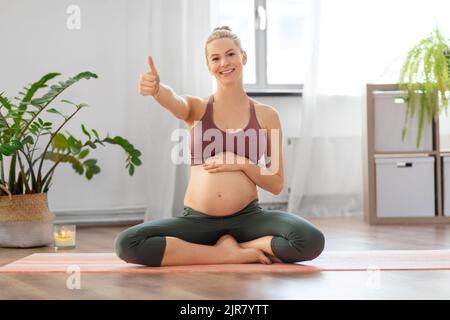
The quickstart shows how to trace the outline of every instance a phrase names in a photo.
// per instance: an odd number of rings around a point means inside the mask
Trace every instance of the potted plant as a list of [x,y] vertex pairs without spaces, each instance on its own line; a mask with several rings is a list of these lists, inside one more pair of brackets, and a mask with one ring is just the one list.
[[[449,72],[450,68],[449,59],[450,55],[448,41],[443,36],[437,27],[429,37],[421,40],[418,44],[408,51],[406,60],[401,70],[400,80],[399,85],[400,89],[406,91],[406,103],[407,107],[405,121],[415,116],[416,106],[418,107],[418,133],[416,143],[417,149],[420,145],[422,130],[425,119],[430,123],[438,118],[440,113],[444,108],[447,113],[448,99],[447,93],[450,89],[450,83]],[[402,139],[404,139],[406,134],[406,124],[402,132]]]
[[[47,193],[52,184],[52,178],[57,166],[62,163],[70,164],[77,174],[84,175],[89,180],[101,171],[96,159],[87,158],[91,149],[96,149],[98,145],[112,144],[120,147],[127,153],[126,166],[130,175],[134,175],[135,167],[141,165],[141,152],[121,136],[100,138],[95,129],[89,130],[81,123],[82,131],[86,137],[82,140],[67,132],[63,134],[62,129],[79,111],[88,106],[83,103],[79,104],[66,100],[61,100],[63,104],[70,105],[70,112],[53,107],[52,103],[60,94],[80,80],[97,78],[96,74],[89,72],[82,72],[75,76],[52,85],[46,93],[39,98],[34,97],[39,90],[48,87],[47,83],[61,74],[58,73],[47,73],[40,80],[29,85],[12,100],[0,93],[0,247],[31,247],[51,244],[54,215],[48,210]],[[44,119],[44,115],[50,113],[61,116],[61,122],[55,125]],[[49,165],[44,170],[44,162]],[[40,140],[42,147],[37,144]]]

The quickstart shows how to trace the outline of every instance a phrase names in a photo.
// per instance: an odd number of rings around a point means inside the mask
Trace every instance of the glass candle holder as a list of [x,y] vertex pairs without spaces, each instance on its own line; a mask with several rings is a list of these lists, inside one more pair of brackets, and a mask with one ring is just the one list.
[[72,249],[76,247],[76,225],[55,225],[54,228],[53,233],[54,245],[55,249]]

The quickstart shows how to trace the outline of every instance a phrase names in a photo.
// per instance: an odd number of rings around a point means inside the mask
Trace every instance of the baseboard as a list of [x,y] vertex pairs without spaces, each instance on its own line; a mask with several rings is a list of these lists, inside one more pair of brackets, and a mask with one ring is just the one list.
[[287,209],[287,202],[269,202],[265,203],[259,203],[262,209],[269,210],[277,210],[286,211]]
[[55,224],[66,224],[89,225],[107,225],[128,224],[141,223],[144,219],[146,208],[118,208],[116,209],[105,209],[83,210],[53,211],[56,217]]

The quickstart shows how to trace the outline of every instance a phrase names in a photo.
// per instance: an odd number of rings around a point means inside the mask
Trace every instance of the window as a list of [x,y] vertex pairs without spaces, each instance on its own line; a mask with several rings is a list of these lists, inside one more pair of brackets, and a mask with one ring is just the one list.
[[308,6],[309,0],[219,0],[214,2],[213,9],[216,15],[215,26],[228,25],[241,39],[242,44],[248,55],[248,62],[244,70],[244,83],[246,90],[253,92],[300,92],[304,80],[307,60],[306,51],[306,24],[308,13]]

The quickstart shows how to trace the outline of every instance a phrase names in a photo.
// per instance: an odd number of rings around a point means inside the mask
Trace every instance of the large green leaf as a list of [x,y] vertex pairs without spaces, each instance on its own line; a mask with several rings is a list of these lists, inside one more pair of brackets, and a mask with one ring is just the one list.
[[40,80],[32,84],[30,88],[27,90],[23,99],[22,102],[29,102],[37,91],[42,88],[46,87],[46,83],[50,80],[61,74],[59,73],[49,73],[45,75],[40,79]]
[[10,113],[12,106],[9,100],[1,94],[0,95],[0,102],[1,106],[4,106]]
[[128,153],[129,157],[127,160],[127,166],[125,167],[129,168],[129,173],[131,177],[133,175],[135,170],[135,166],[138,166],[142,164],[141,160],[138,158],[141,156],[141,152],[138,150],[134,148],[134,147],[129,141],[122,137],[118,136],[117,136],[113,138],[108,137],[103,140],[104,141],[111,144],[116,144],[120,146]]
[[16,139],[11,139],[8,143],[2,144],[0,144],[0,153],[6,156],[10,156],[14,154],[19,150],[23,148],[23,144],[18,140]]
[[99,77],[95,74],[91,72],[82,72],[73,77],[72,77],[65,81],[61,82],[61,81],[56,85],[52,85],[49,91],[45,94],[38,100],[35,99],[34,102],[38,104],[38,105],[47,104],[63,91],[69,87],[73,84],[82,79],[98,78]]
[[91,140],[91,136],[87,130],[86,129],[83,123],[81,126],[81,127],[84,134],[88,136],[89,140]]
[[89,149],[85,148],[87,149],[82,150],[78,155],[79,160],[80,159],[84,159],[89,153]]
[[69,136],[68,140],[68,146],[72,154],[77,154],[80,152],[82,145],[82,143],[78,140],[72,136]]
[[34,83],[28,88],[26,88],[26,91],[18,109],[18,111],[17,115],[14,119],[14,127],[20,127],[20,124],[22,120],[23,113],[27,111],[28,104],[31,100],[35,93],[40,89],[46,87],[46,83],[57,76],[61,74],[58,73],[49,73],[45,75],[44,75],[41,79]]
[[7,144],[0,144],[0,153],[6,156],[10,156],[16,152],[15,148]]
[[77,173],[81,175],[84,171],[82,163],[75,157],[74,156],[61,153],[49,152],[47,152],[45,156],[45,160],[50,160],[54,162],[71,163],[73,168]]
[[92,129],[92,131],[97,139],[100,140],[99,136],[96,130],[94,129]]
[[66,138],[63,134],[59,133],[58,133],[53,137],[52,142],[52,146],[57,150],[65,151],[68,147],[68,142]]
[[96,165],[97,161],[96,159],[90,159],[85,161],[82,163],[86,166],[91,167]]
[[33,145],[34,144],[34,140],[32,136],[28,136],[24,138],[21,143],[23,144],[21,145],[29,144]]
[[46,110],[46,112],[51,113],[57,114],[61,115],[64,119],[67,119],[67,116],[66,116],[56,109],[54,108],[50,108]]

